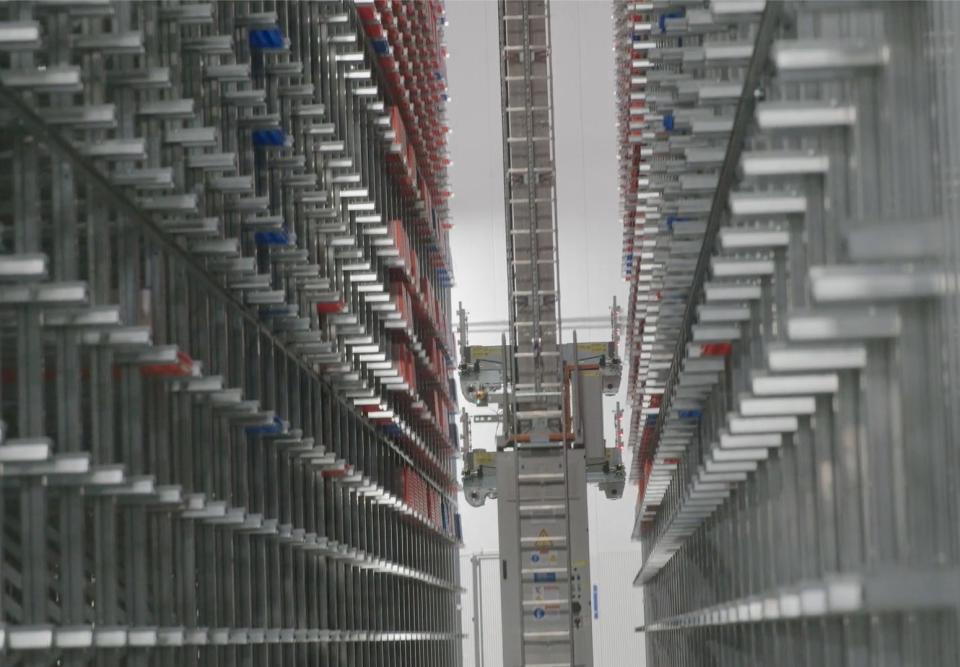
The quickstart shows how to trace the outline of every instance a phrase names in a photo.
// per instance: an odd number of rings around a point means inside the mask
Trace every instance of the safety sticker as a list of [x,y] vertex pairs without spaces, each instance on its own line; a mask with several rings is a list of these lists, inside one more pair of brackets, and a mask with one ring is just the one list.
[[495,453],[483,450],[476,450],[473,452],[474,458],[474,465],[493,465],[495,462]]
[[545,572],[541,573],[534,573],[534,582],[538,583],[547,582],[556,582],[556,573],[552,572]]
[[541,607],[537,607],[533,612],[534,618],[538,620],[543,619],[545,615],[545,610]]
[[469,348],[470,352],[470,357],[471,361],[484,360],[502,361],[503,352],[502,348],[498,346],[472,346]]
[[535,543],[535,548],[543,555],[553,547],[553,543],[549,536],[549,534],[546,529],[541,529],[538,535],[538,538]]

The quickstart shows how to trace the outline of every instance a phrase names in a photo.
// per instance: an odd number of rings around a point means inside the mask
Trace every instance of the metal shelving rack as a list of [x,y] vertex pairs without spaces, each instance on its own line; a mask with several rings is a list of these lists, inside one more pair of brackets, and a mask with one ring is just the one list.
[[12,665],[380,665],[446,667],[460,664],[459,517],[457,513],[449,290],[451,278],[445,206],[443,11],[440,2],[132,2],[58,1],[6,3],[0,11],[0,357],[0,663]]
[[957,635],[960,582],[960,502],[956,443],[960,434],[960,307],[956,287],[960,255],[955,183],[958,7],[939,2],[715,2],[617,2],[615,24],[618,54],[625,276],[632,286],[626,333],[634,481],[641,487],[634,533],[644,544],[644,560],[635,582],[643,587],[649,665],[777,665],[956,664],[960,658]]

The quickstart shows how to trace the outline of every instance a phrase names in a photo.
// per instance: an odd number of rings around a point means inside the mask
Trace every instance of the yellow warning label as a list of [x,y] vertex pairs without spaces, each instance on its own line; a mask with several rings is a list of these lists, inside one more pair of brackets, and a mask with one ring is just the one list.
[[503,354],[502,348],[499,346],[470,346],[470,357],[472,361],[483,360],[488,360],[501,361]]
[[589,561],[585,560],[578,560],[573,562],[573,566],[576,567],[586,567]]
[[535,543],[536,549],[542,554],[544,554],[554,547],[552,541],[549,537],[549,534],[546,529],[541,529],[538,535],[538,538]]
[[577,350],[579,355],[590,354],[600,354],[598,355],[606,354],[608,350],[608,343],[604,342],[592,342],[590,343],[578,343]]
[[495,453],[481,450],[478,450],[473,452],[474,465],[493,465],[495,462]]

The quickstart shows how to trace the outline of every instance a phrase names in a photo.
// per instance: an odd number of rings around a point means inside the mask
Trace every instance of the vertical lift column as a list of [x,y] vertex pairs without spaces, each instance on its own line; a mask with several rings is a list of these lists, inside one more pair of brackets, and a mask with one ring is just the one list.
[[620,497],[623,485],[623,469],[616,449],[605,450],[602,435],[602,392],[616,392],[620,371],[615,344],[562,344],[559,299],[549,8],[544,0],[500,0],[499,9],[506,235],[508,271],[509,339],[501,348],[467,346],[466,319],[461,310],[461,379],[466,399],[482,405],[491,401],[500,404],[503,434],[497,438],[497,453],[465,449],[464,488],[469,503],[480,506],[487,497],[497,497],[501,563],[501,589],[505,667],[587,667],[593,665],[586,483],[590,472],[612,497]]
[[505,0],[499,4],[508,276],[508,298],[512,385],[511,408],[497,456],[498,519],[501,560],[501,591],[505,665],[569,665],[593,662],[589,612],[585,614],[581,586],[589,581],[584,459],[570,451],[563,411],[558,268],[548,3]]

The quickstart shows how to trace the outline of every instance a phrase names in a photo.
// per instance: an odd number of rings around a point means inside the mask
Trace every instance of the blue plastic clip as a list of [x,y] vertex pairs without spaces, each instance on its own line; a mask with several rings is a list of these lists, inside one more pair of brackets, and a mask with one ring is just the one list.
[[679,216],[669,215],[666,219],[666,226],[669,231],[674,231],[674,224],[678,222],[689,222],[691,218]]
[[390,47],[388,41],[385,39],[378,39],[372,41],[373,47],[377,54],[382,55],[390,55]]
[[286,230],[269,230],[267,231],[260,231],[255,233],[254,237],[256,245],[278,245],[285,246],[290,245],[290,236]]
[[263,129],[252,132],[252,139],[255,146],[264,147],[282,147],[286,145],[287,136],[283,130],[277,129]]
[[282,49],[285,45],[283,32],[279,28],[256,29],[249,32],[249,45],[252,50]]
[[678,412],[681,419],[700,419],[702,415],[702,410],[682,410]]
[[284,433],[286,430],[286,423],[278,417],[274,417],[273,422],[269,424],[257,425],[246,427],[245,432],[249,435],[276,435]]
[[463,538],[461,516],[458,512],[454,516],[455,535],[458,542],[462,542]]
[[666,19],[683,18],[685,15],[685,10],[681,9],[670,12],[663,13],[659,18],[658,23],[661,33],[666,33]]
[[664,129],[671,132],[675,129],[674,117],[672,114],[667,114],[663,116],[662,123]]

